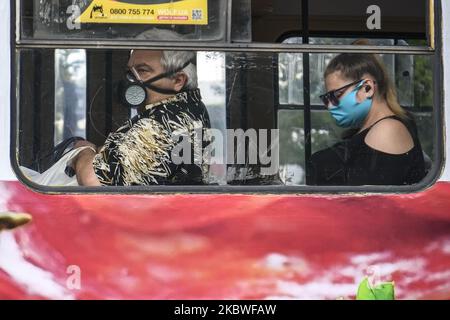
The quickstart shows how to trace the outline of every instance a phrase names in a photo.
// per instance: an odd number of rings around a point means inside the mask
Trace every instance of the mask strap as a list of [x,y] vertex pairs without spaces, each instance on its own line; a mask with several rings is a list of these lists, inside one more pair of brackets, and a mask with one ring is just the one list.
[[143,81],[142,83],[149,88],[152,89],[150,83],[154,82],[161,79],[171,76],[179,72],[185,68],[190,64],[193,62],[190,60],[183,65],[179,68],[173,71],[166,72],[156,76],[146,81]]
[[362,80],[359,82],[355,88],[355,89],[359,90],[361,87],[362,89],[362,87],[366,81],[365,79],[363,80]]
[[145,87],[149,89],[159,93],[168,95],[169,94],[176,94],[183,91],[184,90],[179,91],[175,91],[175,90],[159,88],[150,84],[146,83],[145,82]]

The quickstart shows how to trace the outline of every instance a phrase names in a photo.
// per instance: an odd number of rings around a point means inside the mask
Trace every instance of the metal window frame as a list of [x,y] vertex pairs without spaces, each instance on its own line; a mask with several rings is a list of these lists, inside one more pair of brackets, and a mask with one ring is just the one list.
[[[16,0],[11,3],[11,12],[14,13],[11,22],[11,105],[10,157],[12,168],[20,182],[34,191],[46,194],[172,194],[180,193],[189,194],[310,194],[392,194],[420,192],[432,186],[437,180],[442,170],[444,157],[443,138],[443,71],[441,67],[443,65],[441,19],[441,1],[430,0],[430,19],[429,34],[432,38],[428,46],[400,47],[389,46],[313,45],[306,44],[296,45],[269,44],[259,43],[216,43],[194,42],[179,43],[161,42],[150,43],[134,40],[119,41],[75,40],[68,43],[63,40],[24,40],[20,38],[20,0]],[[279,186],[222,186],[216,185],[194,186],[146,186],[124,187],[52,187],[39,185],[28,180],[19,168],[16,150],[18,143],[17,139],[18,93],[17,89],[19,84],[18,73],[17,56],[21,49],[31,49],[34,48],[58,49],[65,48],[100,49],[126,49],[135,48],[159,50],[169,49],[174,50],[216,51],[231,52],[263,52],[280,53],[287,52],[308,54],[313,53],[338,53],[342,52],[365,53],[403,54],[414,55],[433,55],[433,85],[434,92],[433,96],[435,109],[434,159],[433,166],[429,174],[418,184],[407,186]],[[230,16],[226,29],[230,28]],[[307,7],[307,0],[301,0]]]
[[[415,107],[403,105],[403,108],[410,112],[415,113],[431,113],[434,111],[434,107],[432,106]],[[301,111],[303,111],[305,107],[304,105],[290,104],[280,104],[277,106],[277,110]],[[327,112],[327,109],[322,105],[315,104],[311,104],[309,107],[311,111],[320,111]]]

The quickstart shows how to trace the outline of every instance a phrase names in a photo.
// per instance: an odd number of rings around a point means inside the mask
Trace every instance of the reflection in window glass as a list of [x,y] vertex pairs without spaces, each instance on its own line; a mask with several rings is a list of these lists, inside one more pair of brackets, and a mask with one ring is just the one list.
[[[432,66],[430,56],[392,55],[386,54],[381,57],[391,79],[395,79],[399,101],[402,106],[407,107],[432,107],[432,92],[431,88],[432,82]],[[319,95],[325,91],[323,76],[326,67],[329,63],[336,55],[332,53],[326,53],[324,54],[310,54],[310,61],[311,101],[312,105],[321,105]],[[340,44],[350,44],[356,39],[311,38],[311,43],[316,44],[335,44],[338,40]],[[393,40],[373,39],[369,41],[375,45],[393,45]],[[399,40],[398,45],[407,45],[407,41]]]
[[85,50],[77,49],[57,49],[55,52],[55,120],[54,137],[55,145],[64,140],[73,136],[86,137],[86,54]]
[[[290,105],[303,105],[303,55],[294,53],[281,53],[279,56],[279,103]],[[412,56],[408,56],[380,55],[390,76],[394,79],[394,74],[399,90],[399,99],[401,104],[407,106],[412,106],[414,99],[414,87],[412,79],[414,75],[414,61]],[[326,53],[322,54],[310,54],[310,81],[311,105],[321,105],[319,95],[325,92],[323,77],[326,67],[337,54],[331,53]],[[350,45],[357,39],[353,38],[310,38],[308,43],[320,45]],[[394,40],[390,39],[370,39],[371,45],[394,45]],[[302,44],[302,37],[290,37],[283,41],[283,43],[294,44]],[[407,45],[406,41],[399,41],[399,44]]]
[[413,96],[414,100],[414,107],[418,108],[425,107],[433,107],[433,69],[432,58],[429,56],[413,56],[414,62],[413,74],[414,84],[413,83],[414,92]]
[[278,112],[278,125],[280,137],[280,179],[287,185],[301,185],[305,184],[305,147],[304,115],[303,111],[298,111],[282,110]]
[[319,97],[322,94],[326,91],[324,84],[323,76],[326,68],[329,63],[336,55],[331,53],[327,53],[323,54],[318,54],[310,55],[310,90],[311,96],[310,100],[312,105],[321,105],[322,103]]
[[299,105],[303,104],[303,63],[302,54],[294,53],[283,53],[279,55],[279,94],[280,104]]
[[[418,129],[418,133],[422,148],[425,154],[425,159],[427,163],[427,157],[429,161],[434,160],[434,145],[433,141],[434,123],[433,116],[432,112],[425,112],[421,113],[414,113],[413,116]],[[428,166],[431,166],[431,163],[428,163]]]
[[395,68],[395,80],[397,87],[398,91],[397,92],[400,105],[407,107],[408,106],[413,106],[414,104],[414,56],[401,56],[393,57]]
[[[226,137],[226,120],[225,99],[225,54],[218,52],[198,52],[197,57],[197,71],[199,87],[200,88],[203,101],[208,111],[211,123],[211,127],[215,129],[220,130],[223,134],[224,140]],[[224,162],[223,164],[212,164],[210,167],[210,183],[226,184],[226,166]],[[226,141],[224,141],[224,145],[223,156],[227,155],[225,151]]]
[[252,22],[251,13],[252,7],[251,0],[233,0],[232,7],[232,17],[231,34],[231,38],[233,42],[252,42]]
[[[298,30],[302,24],[302,18],[301,1],[297,0],[251,0],[252,40],[254,42],[264,42],[273,43],[278,41],[282,35],[291,30]],[[235,4],[233,0],[233,2],[233,7]],[[234,16],[232,23],[234,23]]]
[[[303,55],[298,53],[280,53],[278,56],[279,94],[279,104],[298,105],[302,105],[304,97],[303,96]],[[302,38],[298,37],[293,37],[285,40],[283,43],[294,44],[302,44]]]
[[338,142],[342,140],[342,136],[345,130],[335,125],[335,121],[327,110],[324,109],[323,111],[312,111],[311,114],[311,135],[312,153],[319,151],[332,146]]
[[[278,114],[278,124],[280,132],[280,179],[287,185],[305,185],[305,144],[304,115],[303,111],[280,110]],[[322,111],[315,111],[311,113],[311,122],[312,126],[311,133],[312,153],[316,152],[332,146],[336,143],[340,141],[344,130],[336,126],[334,120],[326,110]]]

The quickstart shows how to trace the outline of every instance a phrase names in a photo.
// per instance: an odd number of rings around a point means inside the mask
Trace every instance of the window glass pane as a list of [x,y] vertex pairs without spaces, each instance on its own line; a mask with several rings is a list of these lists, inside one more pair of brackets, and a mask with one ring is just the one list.
[[[124,79],[129,52],[124,50],[108,51],[72,49],[42,50],[25,50],[20,51],[20,74],[22,93],[19,110],[21,127],[19,135],[20,165],[30,169],[42,172],[54,163],[51,153],[54,146],[63,140],[76,136],[84,137],[98,146],[102,145],[111,133],[127,124],[130,119],[138,114],[137,110],[121,105],[118,96],[120,84]],[[225,107],[226,96],[225,65],[225,53],[217,52],[197,52],[195,62],[197,66],[196,72],[188,71],[198,86],[212,128],[220,132],[224,144],[213,155],[223,156],[223,161],[212,162],[205,180],[214,185],[226,183],[227,169],[226,165],[227,111]],[[179,118],[186,114],[184,110],[180,110]],[[160,58],[154,58],[153,62],[161,63]],[[38,118],[32,120],[35,114],[40,114]],[[165,82],[160,80],[157,85]],[[170,77],[162,79],[168,81]],[[86,114],[91,115],[86,119]],[[180,59],[180,55],[174,58]],[[45,143],[50,140],[51,144]],[[31,139],[29,143],[26,139]]]
[[[295,53],[280,53],[278,56],[279,97],[279,104],[298,105],[302,105],[304,100],[303,91],[303,54]],[[291,37],[284,40],[283,43],[294,44],[302,44],[302,37]]]
[[77,49],[56,49],[55,54],[55,145],[68,138],[75,136],[86,138],[86,54],[85,50]]
[[303,111],[281,110],[278,113],[278,127],[280,131],[280,177],[284,184],[289,185],[301,185],[305,184],[305,147],[304,115]]
[[301,28],[302,24],[301,1],[289,0],[251,0],[251,42],[257,42],[276,43],[283,39],[284,35],[291,32],[298,32]]
[[[310,54],[311,67],[310,71],[311,79],[312,104],[317,106],[311,113],[311,144],[312,154],[311,167],[307,167],[307,176],[313,176],[311,184],[327,185],[368,184],[396,184],[394,177],[403,171],[405,184],[410,184],[419,182],[430,169],[434,157],[432,91],[433,82],[432,77],[432,58],[428,56],[395,55],[391,54],[381,55],[381,60],[397,94],[398,102],[408,114],[402,116],[395,108],[395,104],[386,103],[385,114],[395,113],[399,121],[403,123],[409,135],[408,145],[406,139],[401,141],[393,136],[395,147],[400,151],[388,151],[382,141],[373,141],[368,145],[365,138],[371,127],[364,126],[369,113],[361,118],[352,113],[353,108],[364,108],[355,101],[353,107],[339,106],[334,115],[336,119],[324,108],[314,88],[322,87],[320,92],[324,92],[323,83],[323,73],[330,60],[337,55],[325,54]],[[398,165],[407,157],[415,157],[403,165]],[[375,102],[372,102],[366,111],[370,112],[374,108]],[[405,169],[410,163],[414,163],[414,168]],[[380,104],[376,104],[376,108],[383,109]],[[343,96],[337,98],[343,103]],[[397,127],[398,135],[402,131]],[[383,118],[379,117],[371,123]],[[419,93],[423,94],[422,98]]]
[[371,0],[340,0],[338,6],[334,0],[314,0],[309,2],[309,18],[310,32],[334,32],[334,34],[345,33],[375,34],[379,32],[399,34],[415,34],[419,35],[425,39],[427,30],[426,26],[428,7],[428,1],[424,0],[395,0],[397,1],[384,0],[375,2]]
[[[338,7],[333,0],[308,0],[309,12],[302,12],[302,0],[231,0],[231,7],[228,0],[116,0],[20,0],[21,39],[132,39],[144,31],[155,27],[172,29],[183,35],[185,40],[229,42],[279,43],[289,35],[295,34],[300,35],[304,34],[302,19],[308,18],[308,34],[312,36],[332,34],[343,38],[349,35],[374,38],[380,33],[394,35],[398,38],[415,38],[427,43],[427,24],[428,0],[379,0],[375,4],[369,0],[341,0]],[[227,31],[228,15],[231,15],[231,25]],[[231,39],[227,39],[229,33]],[[233,9],[228,13],[229,8]]]
[[[303,12],[303,1],[295,0],[233,0],[232,41],[237,42],[261,42],[270,43],[281,42],[288,35],[303,35],[303,18],[308,18],[308,36],[329,35],[344,37],[347,35],[374,38],[379,33],[391,33],[397,37],[412,36],[426,42],[426,24],[427,6],[428,0],[402,0],[398,1],[380,0],[374,3],[369,0],[348,0],[340,1],[338,7],[333,0],[308,0],[308,12]],[[412,10],[404,10],[404,7],[415,6]],[[343,44],[343,39],[339,39],[336,43]],[[374,45],[384,45],[380,42],[375,42]]]
[[[218,52],[199,52],[197,55],[197,69],[199,85],[203,100],[207,108],[211,122],[211,127],[220,131],[225,139],[222,153],[226,156],[226,109],[224,108],[225,102],[225,54]],[[225,162],[211,164],[209,172],[209,184],[226,184],[226,167]]]
[[[390,55],[391,68],[389,70],[395,77],[399,101],[401,105],[409,109],[416,108],[432,108],[432,61],[430,56],[408,55],[395,56]],[[388,60],[384,59],[385,63]]]
[[[228,163],[227,178],[228,184],[239,185],[279,184],[278,167],[272,167],[275,163],[275,153],[278,157],[278,151],[269,152],[268,162],[263,161],[264,150],[271,149],[262,146],[259,134],[266,138],[265,145],[272,145],[272,138],[277,138],[272,134],[272,130],[276,130],[276,120],[275,102],[278,96],[275,92],[275,80],[278,73],[277,54],[271,53],[252,53],[238,52],[226,54],[227,122],[227,128],[231,129],[236,138],[232,139],[227,139],[228,147],[232,150],[232,154],[228,153]],[[246,140],[243,142],[243,135]]]
[[398,90],[398,96],[399,102],[402,106],[407,107],[414,105],[414,72],[415,68],[414,63],[414,56],[403,55],[405,56],[394,56],[393,61],[394,65],[395,79]]
[[328,111],[325,110],[321,111],[311,111],[311,133],[312,153],[319,151],[332,146],[342,140],[342,136],[345,130],[337,126],[334,120]]
[[[354,126],[340,126],[318,98],[323,91],[323,71],[332,55],[328,54],[309,54],[311,64],[310,75],[312,85],[309,89],[313,103],[309,112],[305,112],[302,98],[303,86],[302,54],[270,53],[188,51],[183,53],[193,59],[192,69],[183,71],[187,78],[197,80],[211,129],[205,136],[212,139],[202,140],[201,153],[215,141],[219,141],[209,156],[217,156],[208,168],[205,180],[208,185],[278,185],[298,186],[307,185],[309,175],[312,171],[311,161],[316,154],[339,145],[342,151],[364,123],[365,118],[357,119]],[[18,142],[19,165],[42,172],[52,165],[52,159],[44,157],[52,152],[54,145],[68,137],[83,136],[97,146],[107,148],[108,140],[121,136],[120,130],[128,125],[127,132],[133,128],[135,116],[119,97],[121,85],[137,82],[127,73],[127,63],[140,68],[136,73],[157,72],[144,70],[145,65],[135,60],[138,54],[161,72],[165,70],[161,62],[162,52],[155,50],[136,50],[129,61],[130,52],[126,50],[38,49],[20,49],[18,57]],[[432,81],[432,59],[428,56],[391,55],[381,57],[397,91],[409,92],[402,98],[414,102],[403,106],[413,115],[428,171],[436,157],[434,153],[435,135]],[[146,105],[140,105],[139,116],[147,105],[151,111],[154,104],[172,97],[172,93],[160,93],[147,86]],[[177,113],[163,111],[176,117],[170,121],[158,120],[163,125],[181,122],[181,126],[191,122],[182,122],[184,116],[194,115],[193,111]],[[168,76],[154,85],[175,85],[174,76]],[[280,75],[292,64],[290,77]],[[372,154],[368,152],[355,152],[354,157]],[[157,141],[163,140],[165,132],[156,134]],[[165,148],[173,150],[174,144],[168,142]],[[119,139],[113,143],[119,145],[126,140]],[[128,161],[128,153],[119,161]],[[195,90],[184,86],[186,93]],[[169,164],[173,162],[172,153],[167,151],[170,155]],[[416,137],[411,125],[410,135]],[[148,159],[146,153],[138,159]],[[329,163],[321,163],[325,169]]]
[[[306,169],[305,162],[305,142],[304,119],[304,111],[283,110],[278,111],[278,124],[280,132],[280,179],[287,185],[305,185],[305,173]],[[311,133],[312,153],[316,152],[332,146],[342,140],[342,136],[343,130],[336,126],[334,120],[326,110],[322,111],[315,111],[311,113]]]
[[325,88],[323,76],[325,72],[326,68],[329,63],[336,55],[332,53],[325,53],[323,54],[313,54],[315,55],[310,54],[310,91],[311,95],[310,97],[311,105],[321,105],[322,103],[319,97],[321,94],[325,93],[326,89]]
[[302,54],[283,53],[279,55],[279,104],[298,105],[302,105],[304,100],[303,91],[303,63]]
[[252,42],[252,0],[232,0],[232,19],[231,34],[231,38],[233,42]]
[[432,112],[428,112],[424,113],[412,113],[417,126],[419,137],[425,156],[426,165],[428,170],[430,169],[432,163],[435,159],[434,152],[434,140],[433,142],[434,132],[433,128],[434,126],[434,118]]
[[[399,56],[389,55],[380,55],[389,74],[397,83],[400,104],[406,107],[424,105],[431,106],[431,97],[429,88],[426,88],[426,83],[430,84],[431,75],[432,71],[429,57],[423,56],[415,56],[403,55]],[[303,69],[302,54],[279,54],[279,96],[280,104],[303,104]],[[310,55],[310,63],[311,101],[312,105],[321,105],[319,95],[325,91],[323,79],[324,72],[328,64],[336,54],[327,53],[329,54],[316,54]],[[348,45],[353,43],[356,39],[334,38],[310,38],[310,44],[343,44]],[[383,39],[371,39],[369,43],[380,45],[393,45],[395,40]],[[301,43],[301,37],[290,37],[283,42],[287,43]],[[421,73],[425,73],[428,75],[422,75],[414,82],[415,71]],[[406,41],[402,40],[397,43],[406,43]],[[425,79],[429,81],[421,84]]]
[[428,56],[414,56],[413,59],[413,75],[414,82],[413,86],[414,90],[414,107],[420,108],[425,107],[433,107],[433,67],[432,58]]

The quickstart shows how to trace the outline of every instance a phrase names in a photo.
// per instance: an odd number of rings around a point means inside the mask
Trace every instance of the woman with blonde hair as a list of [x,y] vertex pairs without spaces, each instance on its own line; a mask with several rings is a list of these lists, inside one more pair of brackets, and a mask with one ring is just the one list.
[[[327,93],[319,96],[338,125],[343,128],[352,129],[352,134],[332,147],[315,153],[311,158],[310,169],[307,175],[307,183],[313,185],[409,185],[420,182],[425,175],[425,164],[422,150],[414,121],[400,105],[397,98],[396,90],[381,60],[374,54],[362,54],[344,53],[335,57],[327,66],[324,76]],[[361,41],[356,44],[366,44]]]

